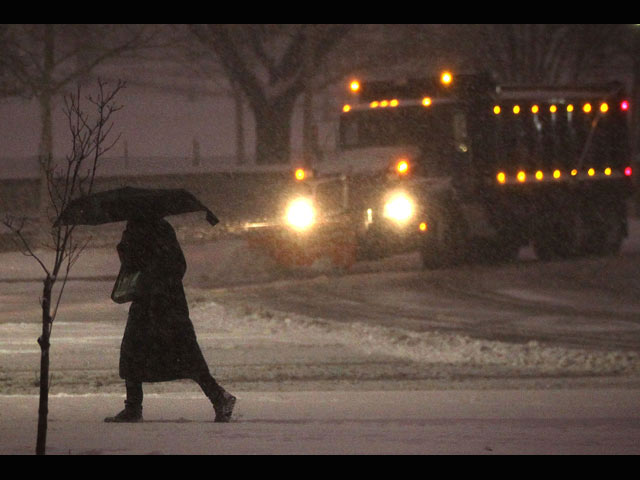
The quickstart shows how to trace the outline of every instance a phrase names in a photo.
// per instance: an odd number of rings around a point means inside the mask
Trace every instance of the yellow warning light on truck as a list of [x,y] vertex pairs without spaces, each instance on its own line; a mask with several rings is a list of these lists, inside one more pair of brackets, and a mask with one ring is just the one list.
[[353,92],[355,93],[359,91],[360,89],[360,84],[358,80],[352,80],[349,85],[349,89]]
[[396,167],[396,172],[402,175],[408,174],[409,170],[409,162],[405,159],[401,159],[397,162]]
[[302,168],[297,168],[294,173],[295,179],[301,181],[305,179],[306,177],[306,173],[304,169]]
[[452,83],[453,77],[450,71],[443,71],[440,78],[442,84],[446,86],[448,86]]

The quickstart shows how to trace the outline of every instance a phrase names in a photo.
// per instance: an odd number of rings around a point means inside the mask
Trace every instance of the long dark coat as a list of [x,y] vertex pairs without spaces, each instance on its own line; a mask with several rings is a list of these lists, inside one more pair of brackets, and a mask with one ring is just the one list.
[[119,372],[121,378],[132,381],[145,382],[155,382],[189,378],[194,379],[209,372],[208,367],[199,347],[191,320],[182,283],[186,268],[185,258],[170,224],[164,218],[150,221],[129,221],[117,247],[122,265],[142,271],[135,297],[131,304],[121,346]]

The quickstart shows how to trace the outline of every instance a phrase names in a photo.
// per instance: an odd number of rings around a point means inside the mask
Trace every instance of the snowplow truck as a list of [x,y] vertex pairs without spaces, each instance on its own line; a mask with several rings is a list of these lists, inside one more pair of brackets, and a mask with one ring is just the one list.
[[358,259],[372,259],[404,252],[419,250],[424,268],[449,266],[469,261],[514,260],[523,246],[531,245],[541,260],[617,253],[627,233],[627,204],[633,190],[629,132],[630,106],[621,83],[576,87],[502,86],[483,75],[454,76],[446,71],[441,77],[394,82],[350,82],[354,101],[344,106],[339,121],[339,154],[308,169],[296,168],[288,191],[282,193],[282,208],[273,220],[252,226],[251,238],[283,264],[307,265],[324,256],[337,265],[347,268]]

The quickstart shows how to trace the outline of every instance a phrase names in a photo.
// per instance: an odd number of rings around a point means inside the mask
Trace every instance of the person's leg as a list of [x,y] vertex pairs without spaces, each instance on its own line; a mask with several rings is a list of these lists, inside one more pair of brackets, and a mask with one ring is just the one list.
[[211,402],[214,408],[215,414],[215,421],[220,423],[229,422],[236,402],[236,398],[221,387],[210,373],[206,372],[193,379],[198,383],[198,384]]
[[125,380],[126,393],[125,408],[115,416],[105,418],[105,422],[139,422],[143,420],[142,413],[142,408],[143,394],[142,383],[128,380]]

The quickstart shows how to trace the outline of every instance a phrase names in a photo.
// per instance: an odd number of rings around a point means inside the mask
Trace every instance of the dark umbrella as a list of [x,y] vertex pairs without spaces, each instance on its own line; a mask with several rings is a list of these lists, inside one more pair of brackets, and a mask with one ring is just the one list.
[[183,189],[148,189],[129,187],[124,187],[117,189],[99,192],[73,200],[56,220],[55,225],[97,225],[139,218],[163,217],[173,215],[201,211],[206,211],[206,219],[213,227],[219,221],[215,215],[189,192]]

